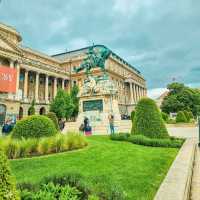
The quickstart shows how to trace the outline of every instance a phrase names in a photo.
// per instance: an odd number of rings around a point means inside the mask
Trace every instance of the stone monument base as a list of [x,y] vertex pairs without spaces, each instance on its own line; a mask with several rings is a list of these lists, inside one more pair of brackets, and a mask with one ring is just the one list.
[[80,97],[79,108],[79,114],[77,120],[77,124],[80,128],[80,126],[83,122],[85,117],[87,117],[94,133],[97,130],[101,130],[100,132],[105,134],[109,132],[109,122],[108,117],[111,113],[114,117],[114,121],[119,121],[121,120],[121,116],[119,111],[118,102],[115,98],[110,95],[97,95],[93,96],[88,96]]

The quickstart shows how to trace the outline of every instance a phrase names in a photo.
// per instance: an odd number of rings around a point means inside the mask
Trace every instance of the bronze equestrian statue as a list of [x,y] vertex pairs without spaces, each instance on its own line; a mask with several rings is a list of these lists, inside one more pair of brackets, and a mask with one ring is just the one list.
[[89,47],[87,55],[87,56],[83,61],[80,66],[74,69],[75,72],[77,73],[83,70],[85,70],[86,75],[89,76],[87,75],[91,74],[91,70],[94,68],[99,67],[104,73],[105,75],[105,63],[106,59],[110,56],[111,52],[110,50],[104,47],[102,47],[98,50],[100,51],[95,51],[94,46]]

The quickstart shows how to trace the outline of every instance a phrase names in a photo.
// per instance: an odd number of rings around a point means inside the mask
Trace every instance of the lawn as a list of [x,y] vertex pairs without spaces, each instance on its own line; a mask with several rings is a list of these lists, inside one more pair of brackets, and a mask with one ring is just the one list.
[[89,146],[84,149],[70,152],[62,153],[46,156],[16,160],[12,160],[11,163],[12,170],[16,178],[19,183],[24,181],[37,182],[41,180],[44,176],[48,176],[54,174],[62,174],[65,172],[78,172],[88,178],[101,175],[108,176],[123,188],[127,195],[127,199],[134,200],[136,199],[141,200],[152,200],[159,186],[166,174],[178,151],[178,149],[172,148],[168,148],[148,147],[136,145],[126,142],[111,141],[108,137],[99,136],[88,137]]

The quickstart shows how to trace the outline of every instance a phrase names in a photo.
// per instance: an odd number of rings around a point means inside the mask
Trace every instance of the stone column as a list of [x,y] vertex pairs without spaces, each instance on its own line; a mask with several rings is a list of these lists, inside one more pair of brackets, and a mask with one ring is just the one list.
[[10,60],[10,68],[14,68],[14,61],[12,60]]
[[24,100],[27,101],[28,99],[27,100],[28,90],[28,71],[29,70],[25,69],[25,73],[24,82],[24,93],[23,97],[24,95]]
[[48,89],[49,89],[48,85],[49,83],[49,79],[48,75],[46,75],[45,80],[45,102],[48,103],[49,103]]
[[131,82],[129,83],[130,85],[130,104],[134,104],[133,93],[133,86]]
[[133,95],[134,103],[136,103],[136,97],[135,84],[134,83],[132,84],[133,88]]
[[140,91],[140,86],[138,84],[138,100],[142,99],[141,98]]
[[39,92],[39,74],[40,73],[36,72],[36,76],[35,89],[35,101],[36,103],[39,102],[38,94]]
[[135,84],[134,83],[135,93],[135,103],[137,103],[138,99],[137,89],[137,85]]
[[64,87],[65,79],[62,79],[62,88],[64,91]]
[[54,95],[53,93],[55,99],[57,92],[57,79],[58,78],[54,77],[54,93],[53,91]]
[[19,87],[20,73],[20,67],[18,62],[16,66],[17,71],[16,84],[16,99],[19,100],[19,92],[18,89],[19,91]]

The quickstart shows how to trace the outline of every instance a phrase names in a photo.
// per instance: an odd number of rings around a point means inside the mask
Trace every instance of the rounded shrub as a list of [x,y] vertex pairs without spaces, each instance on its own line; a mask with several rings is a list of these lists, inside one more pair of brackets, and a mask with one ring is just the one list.
[[190,111],[188,111],[188,114],[190,118],[191,119],[195,118],[194,117],[192,112]]
[[177,114],[176,119],[177,124],[178,123],[183,122],[183,123],[187,122],[187,119],[183,111],[179,111]]
[[57,117],[55,113],[53,112],[49,112],[46,116],[52,120],[57,130],[59,130],[58,118]]
[[155,103],[152,99],[148,98],[142,98],[138,103],[136,107],[135,115],[134,120],[134,124],[133,133],[138,135],[144,135],[151,138],[165,138],[169,137],[168,133],[163,120],[160,112],[157,107]]
[[183,111],[185,116],[187,120],[188,123],[190,120],[189,112],[185,110]]
[[18,121],[13,130],[12,135],[13,138],[37,138],[51,136],[55,135],[57,132],[57,131],[53,122],[52,121],[52,120],[45,116],[39,115],[32,115],[34,116],[30,116],[19,121]]
[[1,199],[8,200],[19,200],[19,197],[17,191],[16,192],[15,182],[12,176],[11,175],[11,171],[8,165],[8,162],[6,157],[0,149],[0,195]]

